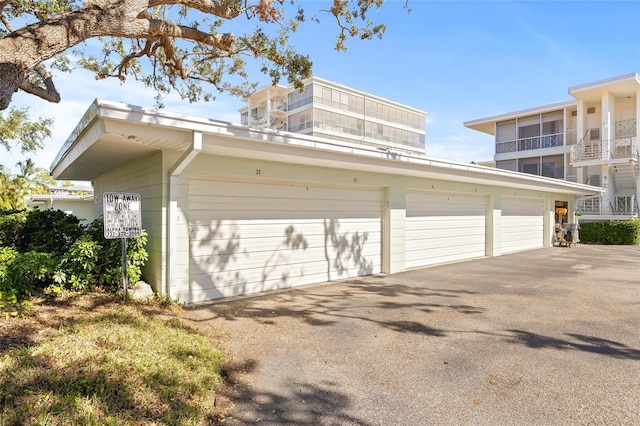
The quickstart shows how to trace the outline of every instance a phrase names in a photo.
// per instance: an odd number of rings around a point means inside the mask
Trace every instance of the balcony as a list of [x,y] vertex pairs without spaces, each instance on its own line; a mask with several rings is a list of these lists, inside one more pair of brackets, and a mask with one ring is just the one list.
[[638,161],[638,146],[636,136],[627,136],[610,140],[581,140],[572,148],[571,155],[571,162],[574,163],[590,161],[628,160]]
[[496,154],[525,151],[564,146],[564,133],[557,133],[555,134],[551,134],[545,135],[506,141],[496,142]]

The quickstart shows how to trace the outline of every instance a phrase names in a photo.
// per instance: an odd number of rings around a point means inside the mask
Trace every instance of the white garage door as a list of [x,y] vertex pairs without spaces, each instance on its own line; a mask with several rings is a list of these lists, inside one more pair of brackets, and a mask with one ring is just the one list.
[[190,236],[190,293],[192,302],[364,275],[381,272],[381,217],[382,193],[381,189],[337,188],[255,182],[241,182],[201,179],[191,179],[190,184],[190,209],[189,214]]
[[486,201],[484,197],[412,192],[407,192],[406,207],[407,222],[406,227],[406,267],[416,267],[486,256],[485,245]]
[[542,248],[544,244],[544,201],[542,200],[508,197],[504,197],[502,201],[501,236],[501,252],[506,253],[531,249]]

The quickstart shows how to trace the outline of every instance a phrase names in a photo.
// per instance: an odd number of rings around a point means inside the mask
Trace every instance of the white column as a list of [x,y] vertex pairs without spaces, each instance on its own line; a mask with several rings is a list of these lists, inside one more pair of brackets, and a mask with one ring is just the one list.
[[602,100],[601,131],[601,141],[610,141],[614,138],[613,131],[614,133],[613,124],[614,126],[613,117],[614,100],[611,93],[607,92],[602,95]]
[[388,187],[384,189],[382,252],[383,257],[382,262],[382,272],[390,274],[406,270],[406,193],[404,188],[396,188]]
[[611,206],[613,205],[614,197],[613,191],[614,187],[610,174],[610,167],[606,164],[602,164],[600,167],[601,183],[602,187],[605,191],[602,195],[602,206],[601,204],[602,213],[605,214],[611,211]]
[[[636,125],[635,146],[636,152],[640,151],[640,87],[636,92],[635,106],[636,118]],[[640,172],[638,172],[636,178],[637,176],[636,185],[636,202],[640,205]]]
[[165,252],[166,260],[166,283],[164,295],[172,297],[170,287],[176,282],[177,276],[178,254],[177,256],[178,222],[179,218],[178,211],[178,177],[195,157],[202,149],[202,142],[203,136],[201,132],[193,131],[191,144],[173,166],[169,172],[168,204],[166,214],[167,235]]
[[[584,147],[584,141],[583,139],[586,131],[586,127],[585,112],[584,103],[582,100],[578,100],[577,106],[576,127],[576,144],[577,144],[575,149],[579,149],[580,147]],[[586,180],[584,166],[576,166],[576,182],[579,183],[584,184]]]
[[[553,235],[555,228],[555,199],[544,199],[544,211],[546,212],[543,225],[543,247],[553,247]],[[571,219],[570,213],[567,214],[568,220],[572,220]]]
[[492,194],[487,197],[486,207],[485,224],[486,233],[485,236],[485,252],[486,256],[491,257],[497,256],[501,254],[501,196],[498,194]]
[[270,89],[267,89],[266,100],[265,122],[265,128],[271,128],[271,122],[270,118],[271,106],[270,93]]
[[584,102],[582,100],[578,100],[577,107],[577,117],[576,125],[577,133],[576,138],[579,143],[583,138],[587,129],[586,127],[585,112]]

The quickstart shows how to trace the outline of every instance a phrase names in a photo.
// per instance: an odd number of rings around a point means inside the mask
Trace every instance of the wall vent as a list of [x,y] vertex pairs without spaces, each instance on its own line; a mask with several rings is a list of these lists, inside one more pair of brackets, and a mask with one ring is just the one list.
[[573,117],[577,116],[577,111],[572,111],[571,114],[572,118]]
[[596,109],[595,107],[589,107],[587,110],[587,114],[591,114],[595,113]]

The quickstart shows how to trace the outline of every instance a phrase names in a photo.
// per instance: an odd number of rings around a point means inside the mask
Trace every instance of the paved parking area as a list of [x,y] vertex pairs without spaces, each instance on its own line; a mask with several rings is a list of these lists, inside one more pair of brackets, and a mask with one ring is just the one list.
[[423,269],[387,276],[376,276],[190,308],[185,313],[196,324],[217,328],[223,337],[224,365],[230,384],[220,391],[218,406],[228,410],[224,424],[441,425],[640,425],[640,247],[578,245],[574,248],[551,248]]

